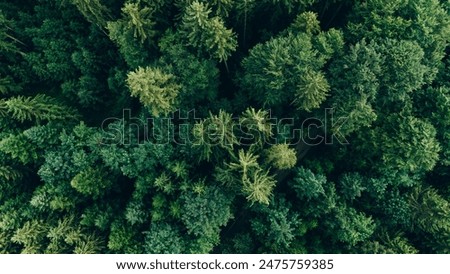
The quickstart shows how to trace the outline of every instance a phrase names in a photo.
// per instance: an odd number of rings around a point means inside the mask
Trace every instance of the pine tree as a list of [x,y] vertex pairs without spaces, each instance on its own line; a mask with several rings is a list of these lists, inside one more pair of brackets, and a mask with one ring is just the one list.
[[90,168],[81,172],[74,177],[71,182],[71,186],[81,193],[87,195],[94,197],[92,198],[97,198],[101,196],[106,194],[107,190],[111,187],[112,181],[108,179],[106,173],[101,171],[101,170]]
[[105,27],[107,22],[111,17],[110,13],[111,13],[109,9],[98,0],[70,0],[78,9],[89,22],[96,24],[101,27]]
[[450,30],[449,24],[450,16],[439,0],[424,1],[420,0],[408,1],[404,0],[394,1],[385,1],[371,0],[366,3],[358,2],[354,3],[354,9],[350,17],[349,27],[349,33],[353,42],[361,37],[372,39],[380,38],[403,39],[417,42],[424,51],[425,57],[424,63],[431,69],[424,76],[426,82],[432,80],[436,75],[439,64],[445,54],[445,49],[448,44],[448,37]]
[[292,206],[285,198],[281,197],[271,202],[269,206],[262,205],[253,207],[252,210],[258,214],[250,220],[252,230],[256,234],[258,241],[264,246],[264,250],[268,250],[274,253],[284,253],[289,252],[291,247],[295,244],[296,237],[303,236],[300,228],[302,221],[299,216],[298,213],[292,210]]
[[341,242],[350,246],[350,247],[354,246],[358,243],[363,242],[367,240],[371,237],[375,230],[376,226],[372,218],[361,212],[356,211],[353,207],[350,207],[344,204],[338,204],[338,206],[333,210],[332,214],[335,218],[327,221],[327,226],[330,226],[328,231],[336,235],[335,239]]
[[[12,159],[16,159],[24,165],[35,162],[38,158],[38,154],[35,146],[30,143],[27,137],[23,134],[13,135],[11,134],[10,136],[0,140],[0,151],[11,156]],[[10,174],[8,177],[14,175]]]
[[[326,51],[319,51],[314,37],[319,34],[312,33],[308,26],[303,30],[299,30],[304,27],[301,18],[291,26],[291,30],[278,37],[272,39],[264,43],[258,44],[250,51],[249,56],[242,61],[242,65],[244,69],[244,74],[241,79],[241,85],[244,89],[249,91],[254,98],[261,104],[269,106],[293,104],[302,110],[310,111],[319,107],[326,98],[330,88],[327,80],[321,70],[334,51],[339,49],[343,44],[324,49]],[[336,39],[335,35],[331,35],[324,40]],[[343,36],[341,34],[334,32],[338,36]]]
[[131,3],[127,2],[122,9],[122,16],[119,20],[113,21],[108,21],[106,26],[110,39],[116,43],[122,56],[130,67],[135,69],[141,66],[148,65],[150,59],[154,53],[155,45],[154,41],[150,40],[157,34],[154,28],[155,22],[153,16],[154,10],[148,6],[141,7],[138,3]]
[[321,104],[326,98],[330,90],[330,87],[323,73],[315,72],[311,70],[307,70],[300,78],[301,78],[295,98],[294,103],[300,110],[310,111],[314,109],[319,108]]
[[303,215],[314,219],[325,216],[325,215],[330,213],[336,208],[339,197],[336,190],[334,183],[328,181],[326,177],[322,174],[315,174],[309,169],[302,166],[294,170],[294,178],[288,182],[289,187],[294,191],[298,199],[298,203],[302,210]]
[[230,206],[233,198],[219,190],[217,187],[207,187],[203,193],[199,194],[191,192],[186,192],[180,197],[182,205],[181,219],[187,230],[188,234],[192,235],[195,240],[191,243],[190,252],[195,253],[201,253],[210,252],[214,246],[218,244],[220,237],[219,239],[220,228],[225,225],[233,217]]
[[210,161],[212,156],[218,157],[220,155],[224,152],[231,151],[237,143],[237,138],[234,132],[235,123],[234,122],[231,115],[221,110],[217,116],[210,113],[210,117],[195,124],[192,129],[192,147],[200,152],[199,160],[205,160]]
[[25,223],[23,227],[17,230],[11,240],[16,243],[23,245],[22,253],[27,254],[36,254],[43,253],[43,250],[45,243],[46,236],[48,228],[46,224],[41,220],[32,220],[34,221],[29,221]]
[[181,87],[179,96],[180,100],[180,109],[190,110],[195,108],[198,113],[211,111],[211,109],[203,106],[217,100],[219,70],[215,61],[205,58],[200,57],[190,52],[188,47],[184,42],[179,32],[167,31],[161,39],[159,43],[159,47],[162,55],[158,62],[164,67],[170,68],[170,73],[175,74]]
[[450,232],[450,204],[442,197],[439,194],[435,189],[429,188],[425,189],[415,188],[410,198],[410,203],[413,210],[413,215],[414,225],[418,226],[423,231],[433,234],[438,234],[443,233],[448,236]]
[[19,96],[7,99],[0,99],[0,115],[4,117],[9,116],[9,115],[20,122],[31,121],[35,120],[38,123],[43,120],[51,121],[56,120],[74,119],[78,117],[74,110],[59,103],[54,99],[44,94],[39,94],[34,97],[27,97]]
[[153,28],[155,23],[153,22],[151,17],[153,12],[150,7],[145,7],[141,8],[138,4],[134,3],[126,3],[122,9],[123,14],[127,20],[127,28],[133,30],[134,37],[139,40],[140,40],[142,44],[145,40],[149,39],[154,36]]
[[240,142],[249,141],[254,144],[258,144],[263,145],[267,143],[274,136],[272,131],[274,126],[275,125],[271,124],[269,111],[263,110],[256,110],[253,108],[249,108],[245,110],[239,118],[239,128],[240,133],[246,136],[242,137]]
[[259,203],[268,205],[270,202],[270,198],[273,194],[273,190],[276,185],[276,181],[273,176],[269,175],[269,171],[264,172],[264,171],[260,169],[256,169],[256,170],[250,173],[246,176],[242,178],[243,188],[242,186],[242,191],[245,196],[249,202],[253,204],[255,203]]
[[151,225],[150,230],[146,232],[145,245],[145,249],[146,253],[151,254],[180,254],[185,252],[185,248],[184,244],[183,239],[180,232],[177,228],[170,224],[164,223],[155,223]]
[[331,89],[333,92],[331,95],[331,100],[334,111],[335,119],[339,119],[345,117],[347,118],[346,122],[340,127],[340,132],[346,136],[365,127],[369,126],[377,119],[377,114],[374,109],[374,102],[379,90],[380,86],[378,78],[381,73],[383,59],[382,55],[364,40],[350,47],[346,54],[334,60],[330,68],[331,74]]
[[1,10],[0,13],[0,54],[4,54],[9,52],[18,53],[20,52],[16,44],[20,43],[21,42],[10,34],[11,30],[11,24],[12,22],[6,18],[6,17]]
[[146,67],[146,68],[139,67],[138,69],[128,74],[127,83],[131,92],[131,96],[138,97],[140,101],[145,107],[149,108],[150,112],[155,116],[166,115],[175,110],[176,106],[176,100],[181,87],[176,82],[174,75],[165,73],[164,71],[159,68]]
[[392,168],[414,172],[423,171],[429,171],[433,169],[439,157],[440,146],[436,139],[436,129],[429,123],[411,116],[403,117],[399,115],[393,115],[386,120],[385,127],[382,131],[378,133],[378,138],[382,155],[382,159],[387,169]]
[[214,17],[210,18],[211,9],[207,5],[197,1],[193,1],[186,9],[182,19],[181,30],[188,40],[190,45],[195,48],[200,49],[208,53],[212,57],[222,62],[226,62],[227,60],[236,49],[237,45],[236,35],[232,30],[225,27],[223,20],[219,17]]
[[276,144],[278,145],[274,145],[267,150],[267,162],[272,164],[273,165],[278,169],[289,169],[293,167],[294,167],[297,162],[297,158],[295,149],[289,148],[289,144]]
[[23,176],[23,174],[19,171],[10,166],[0,166],[0,181],[7,181],[9,182],[18,180],[22,178]]

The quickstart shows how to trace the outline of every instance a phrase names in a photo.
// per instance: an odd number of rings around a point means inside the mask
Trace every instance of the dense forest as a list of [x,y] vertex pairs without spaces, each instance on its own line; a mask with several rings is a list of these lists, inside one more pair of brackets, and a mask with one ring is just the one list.
[[450,253],[450,0],[20,0],[0,0],[0,253],[406,253]]

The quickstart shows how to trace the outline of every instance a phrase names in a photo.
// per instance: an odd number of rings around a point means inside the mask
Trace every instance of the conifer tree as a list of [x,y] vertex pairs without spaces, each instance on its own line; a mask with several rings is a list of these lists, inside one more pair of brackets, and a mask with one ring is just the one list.
[[110,10],[98,0],[70,0],[78,9],[89,22],[96,24],[101,27],[105,27],[107,22],[110,17]]
[[76,112],[72,109],[58,103],[55,99],[43,94],[39,94],[34,97],[27,97],[19,96],[7,99],[0,99],[0,113],[3,117],[10,116],[20,122],[31,121],[35,121],[39,123],[40,121],[45,120],[49,121],[56,120],[73,119],[77,118]]
[[[293,104],[300,110],[310,111],[319,107],[325,100],[330,89],[328,82],[321,69],[332,55],[329,51],[333,52],[343,45],[328,48],[327,51],[318,51],[314,37],[318,34],[311,31],[318,22],[314,16],[312,22],[303,22],[304,15],[300,15],[296,22],[292,25],[290,30],[286,34],[272,39],[262,44],[258,44],[250,51],[249,56],[244,59],[242,63],[244,70],[244,74],[241,80],[242,87],[247,90],[262,104],[269,106]],[[336,38],[331,34],[327,39]],[[338,37],[343,34],[336,33]]]
[[108,21],[106,26],[110,39],[117,44],[124,59],[131,68],[148,65],[150,57],[153,55],[153,50],[149,50],[149,48],[154,49],[156,46],[151,39],[156,33],[154,29],[155,22],[153,16],[154,10],[147,6],[142,6],[136,3],[127,2],[122,8],[122,17],[115,21]]
[[206,52],[212,57],[222,62],[226,62],[227,60],[236,49],[237,45],[236,36],[232,30],[225,27],[223,20],[219,17],[214,17],[210,18],[211,9],[207,5],[197,1],[193,1],[187,8],[182,18],[181,30],[187,38],[191,46],[195,48],[200,49]]
[[146,67],[146,68],[139,67],[138,69],[128,74],[127,83],[131,92],[131,96],[138,97],[140,101],[144,106],[148,107],[151,113],[155,116],[166,115],[175,110],[177,97],[181,87],[175,81],[174,75],[165,73],[164,71],[159,68]]
[[290,148],[288,144],[278,144],[269,148],[267,152],[267,162],[271,163],[272,164],[278,169],[289,169],[295,166],[297,162],[297,158],[296,153],[294,149]]

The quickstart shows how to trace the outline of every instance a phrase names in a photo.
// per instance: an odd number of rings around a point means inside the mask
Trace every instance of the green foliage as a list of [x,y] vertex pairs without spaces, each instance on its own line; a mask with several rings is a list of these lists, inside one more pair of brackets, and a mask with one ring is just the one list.
[[50,241],[45,252],[51,254],[72,252],[76,254],[96,254],[104,250],[104,245],[102,239],[98,236],[94,234],[88,234],[81,228],[77,226],[75,216],[68,216],[68,217],[58,221],[57,225],[49,229],[48,232],[47,237]]
[[363,244],[360,250],[361,253],[374,254],[417,254],[418,250],[414,248],[411,244],[403,234],[404,233],[394,233],[391,237],[386,231],[378,232],[377,240],[375,241],[367,242]]
[[35,220],[30,222],[26,222],[23,227],[17,230],[11,240],[16,243],[23,245],[22,253],[29,254],[43,253],[43,242],[45,238],[47,231],[47,227],[45,223],[41,220]]
[[210,161],[213,150],[219,148],[229,150],[233,149],[234,145],[237,143],[237,139],[233,130],[235,125],[231,115],[221,110],[217,116],[210,113],[210,117],[197,123],[192,127],[193,145],[195,149],[199,150],[200,154],[199,160],[205,160]]
[[75,188],[79,192],[83,194],[91,196],[94,198],[104,195],[110,186],[111,187],[112,182],[108,179],[106,173],[96,169],[92,168],[88,168],[87,170],[81,172],[74,177],[71,182],[71,186]]
[[186,227],[189,234],[196,236],[204,236],[213,235],[219,233],[221,227],[225,225],[232,216],[230,208],[230,204],[232,200],[215,187],[208,187],[202,194],[192,193],[187,193],[182,196],[182,220]]
[[5,95],[12,93],[16,93],[20,91],[20,87],[19,87],[15,84],[13,79],[9,76],[4,77],[0,78],[0,94]]
[[22,174],[20,172],[9,166],[1,166],[0,169],[0,176],[1,180],[8,181],[15,181],[21,178],[22,176]]
[[76,112],[68,107],[61,105],[54,99],[43,94],[39,94],[34,97],[26,97],[20,96],[11,98],[7,100],[1,99],[0,102],[0,115],[4,117],[9,116],[21,122],[34,120],[38,122],[44,120],[50,121],[53,120],[58,120],[73,119],[77,118]]
[[248,176],[243,177],[243,186],[242,190],[244,195],[246,195],[247,200],[252,203],[256,203],[269,204],[271,195],[272,195],[273,189],[276,185],[276,181],[274,177],[270,176],[268,171],[264,172],[262,169],[258,169],[248,175]]
[[424,188],[426,189],[416,188],[413,192],[410,198],[410,203],[412,210],[413,228],[416,227],[420,230],[415,232],[418,233],[422,232],[426,239],[425,244],[428,248],[434,252],[447,254],[450,251],[448,247],[450,237],[450,205],[448,201],[439,195],[439,194],[434,188]]
[[257,213],[257,217],[251,220],[251,225],[252,229],[259,240],[264,246],[264,250],[268,250],[269,252],[280,253],[288,253],[292,245],[297,236],[303,236],[300,229],[301,221],[297,213],[293,212],[289,203],[283,198],[281,198],[268,206],[259,206],[252,209]]
[[422,230],[426,232],[435,234],[444,233],[448,235],[450,228],[450,211],[449,203],[439,195],[435,189],[430,188],[426,189],[415,189],[410,201],[413,213],[414,224],[418,226]]
[[339,196],[337,196],[335,185],[331,182],[328,182],[326,177],[321,174],[316,174],[304,167],[295,168],[295,177],[288,182],[290,189],[294,190],[295,194],[298,199],[298,203],[301,208],[304,215],[310,218],[318,218],[330,213],[336,208]]
[[0,141],[0,151],[11,156],[12,159],[16,159],[22,163],[25,164],[31,163],[37,160],[38,156],[37,152],[35,148],[29,141],[24,134],[16,135],[11,134],[9,137],[5,138]]
[[342,176],[339,181],[340,191],[341,192],[343,197],[348,200],[351,201],[355,199],[359,198],[366,189],[364,186],[364,179],[360,174],[356,173],[347,173]]
[[380,143],[380,149],[382,152],[382,159],[386,167],[414,172],[420,170],[428,171],[433,169],[439,157],[440,146],[435,138],[436,134],[436,129],[429,123],[411,116],[403,117],[397,115],[389,117],[386,121],[384,130],[378,133],[378,139]]
[[320,23],[317,17],[317,14],[312,12],[305,12],[300,14],[299,14],[294,21],[291,26],[291,29],[296,32],[304,32],[308,34],[316,34],[320,33],[321,30]]
[[151,45],[155,46],[151,40],[156,35],[156,31],[154,29],[155,22],[153,16],[154,10],[148,6],[142,6],[137,3],[126,2],[122,8],[122,16],[119,20],[113,21],[108,21],[106,27],[109,32],[109,38],[119,46],[119,50],[123,57],[130,67],[137,68],[140,66],[146,65],[149,57],[150,57],[150,53],[145,47]]
[[101,3],[101,1],[97,0],[71,0],[71,1],[78,9],[89,22],[96,24],[102,27],[105,27],[107,19],[108,19],[110,12],[108,8]]
[[141,43],[153,36],[154,34],[152,31],[154,24],[151,19],[152,11],[149,7],[140,8],[138,4],[134,3],[125,3],[124,8],[123,6],[122,11],[128,20],[127,21],[127,28],[133,30],[134,37],[137,39],[140,39]]
[[330,69],[332,76],[332,80],[331,85],[334,92],[331,99],[335,114],[336,119],[346,117],[347,119],[340,129],[340,132],[344,135],[348,135],[353,132],[357,131],[361,128],[370,126],[377,118],[377,115],[373,108],[372,102],[375,100],[379,90],[379,85],[378,76],[381,72],[382,60],[382,55],[375,50],[363,40],[352,46],[347,54],[335,60]]
[[325,77],[322,73],[310,70],[306,70],[300,77],[300,82],[298,85],[298,89],[296,93],[296,98],[294,102],[299,110],[303,110],[310,111],[314,109],[319,108],[321,104],[326,98],[330,89],[330,87]]
[[128,225],[121,219],[116,219],[116,221],[112,223],[108,241],[107,245],[109,249],[115,252],[120,253],[128,253],[139,254],[144,252],[143,247],[138,242],[143,240],[141,236],[138,236],[135,230],[133,230],[133,227]]
[[184,249],[183,240],[178,230],[172,226],[168,224],[164,224],[156,223],[151,226],[150,230],[146,233],[145,244],[145,252],[149,254],[179,254],[184,253]]
[[243,253],[374,253],[381,254],[450,253],[450,226],[449,215],[450,111],[449,2],[436,0],[257,0],[117,0],[0,1],[0,253],[90,254],[105,253]]
[[10,34],[11,30],[11,24],[12,22],[6,18],[6,17],[2,11],[0,11],[0,53],[15,52],[19,52],[19,51],[16,45],[19,41]]
[[271,163],[278,169],[289,169],[295,166],[296,162],[297,162],[297,158],[295,150],[290,148],[288,144],[280,144],[272,146],[268,149],[267,154],[267,162]]
[[144,68],[140,67],[138,69],[128,74],[127,83],[131,91],[131,96],[138,97],[140,101],[144,106],[148,107],[154,116],[165,115],[175,110],[175,104],[180,88],[180,86],[176,83],[173,75],[165,73],[161,69],[148,67]]
[[207,5],[197,1],[193,1],[186,9],[182,18],[181,29],[185,36],[187,37],[189,45],[197,49],[208,53],[212,57],[222,62],[227,60],[236,49],[237,45],[236,34],[231,29],[227,29],[223,21],[220,17],[214,17],[210,18],[211,9]]
[[259,141],[264,142],[268,140],[269,138],[273,136],[272,129],[273,125],[270,122],[270,115],[268,111],[264,110],[256,110],[253,108],[248,108],[239,118],[239,122],[240,130],[243,130],[257,142]]
[[210,102],[217,98],[219,71],[214,61],[205,58],[201,58],[190,52],[183,42],[179,34],[175,34],[171,32],[167,32],[161,39],[159,43],[160,50],[163,54],[160,60],[164,67],[177,77],[177,80],[180,85],[179,100],[180,106],[188,110],[195,108],[197,109],[202,102]]
[[450,89],[446,87],[439,87],[437,88],[431,88],[423,89],[415,93],[414,101],[416,109],[415,111],[419,117],[428,118],[437,131],[437,138],[442,148],[441,151],[441,156],[439,160],[443,166],[450,166],[450,154],[449,145],[450,136],[449,132],[450,126]]
[[381,54],[385,60],[383,66],[384,71],[380,80],[380,89],[382,101],[381,105],[387,105],[383,100],[404,102],[408,100],[406,95],[420,88],[425,82],[424,76],[430,71],[430,68],[425,65],[425,57],[421,47],[417,43],[409,41],[399,40],[401,41],[388,39],[374,45],[375,50]]
[[341,242],[350,246],[354,246],[358,243],[363,242],[369,239],[374,232],[375,228],[375,225],[373,220],[370,216],[366,216],[364,213],[356,211],[355,209],[346,205],[338,205],[332,213],[335,219],[328,224],[331,230],[336,235],[336,239]]
[[[318,108],[325,99],[330,89],[328,82],[321,70],[331,56],[329,52],[321,51],[316,42],[317,34],[311,32],[310,27],[301,23],[303,17],[307,17],[308,14],[300,15],[298,20],[293,24],[292,28],[293,32],[288,32],[286,35],[274,38],[263,44],[258,44],[250,51],[249,56],[243,60],[242,65],[244,69],[244,73],[241,83],[243,88],[251,92],[252,96],[262,104],[271,106],[290,103],[294,103],[299,109],[309,111]],[[322,36],[327,42],[334,36]],[[339,37],[343,34],[336,33]],[[298,28],[306,28],[299,31]],[[318,24],[317,21],[312,24]]]
[[416,41],[425,53],[425,62],[433,69],[425,75],[425,79],[433,79],[437,72],[437,67],[444,55],[446,46],[448,42],[448,36],[450,31],[448,10],[445,10],[438,0],[427,1],[423,0],[408,1],[404,0],[388,1],[371,0],[366,3],[362,1],[357,1],[354,6],[354,10],[350,19],[349,26],[349,32],[352,37],[366,37],[371,39],[382,38],[402,39]]
[[310,170],[301,167],[296,170],[296,175],[297,175],[292,184],[292,188],[295,190],[298,197],[309,200],[320,197],[320,196],[325,194],[324,185],[326,182],[325,176],[321,175],[316,175]]

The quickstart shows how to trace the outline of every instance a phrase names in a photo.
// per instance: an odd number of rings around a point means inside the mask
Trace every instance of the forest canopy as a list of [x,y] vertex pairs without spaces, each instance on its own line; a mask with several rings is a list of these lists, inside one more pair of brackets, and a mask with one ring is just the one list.
[[330,253],[450,253],[450,2],[445,0],[122,0],[0,0],[0,253]]

